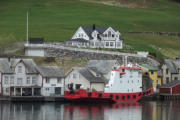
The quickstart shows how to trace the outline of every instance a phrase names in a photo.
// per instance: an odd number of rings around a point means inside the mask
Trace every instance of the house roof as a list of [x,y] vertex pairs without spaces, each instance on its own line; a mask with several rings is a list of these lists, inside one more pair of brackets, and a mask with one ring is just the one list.
[[161,85],[160,88],[170,88],[180,84],[180,80],[175,80],[177,81],[171,81],[173,82],[163,85]]
[[0,71],[3,73],[14,73],[14,72],[13,68],[17,65],[16,64],[22,60],[26,67],[26,72],[29,73],[37,73],[36,69],[36,65],[32,59],[15,59],[13,58],[8,60],[8,58],[1,58],[0,61]]
[[[94,30],[98,31],[98,33],[102,34],[110,27],[98,27],[94,25],[93,26],[89,26],[87,27],[83,26],[82,28],[89,37],[90,38],[92,39],[92,36],[91,35]],[[118,30],[116,28],[111,27],[116,33]],[[120,40],[124,40],[120,34],[120,38],[119,36]]]
[[16,59],[12,58],[11,60],[10,58],[10,66],[11,64],[10,68],[11,66],[12,68],[16,66],[16,64],[20,62],[21,60],[25,65],[26,69],[26,73],[37,73],[36,69],[36,65],[32,59]]
[[82,38],[77,38],[75,39],[68,40],[65,42],[75,42],[73,41],[80,42],[87,42],[89,41]]
[[103,74],[105,74],[111,71],[114,66],[117,62],[116,60],[90,60],[87,65],[88,68],[95,71],[96,72]]
[[43,44],[44,42],[44,38],[30,38],[29,41],[30,44]]
[[178,69],[180,69],[180,60],[179,60],[165,59],[165,63],[172,74],[173,73],[178,73]]
[[0,58],[0,72],[5,73],[13,73],[13,72],[10,68],[10,66],[8,62],[8,59],[2,58]]
[[154,71],[158,71],[158,68],[145,64],[143,64],[139,66],[149,70]]
[[45,77],[64,77],[64,73],[56,66],[38,66],[37,68],[40,73]]
[[76,67],[72,68],[78,70],[81,75],[90,82],[93,83],[105,83],[106,80],[105,79],[103,76],[98,77],[92,74],[90,70],[86,67]]

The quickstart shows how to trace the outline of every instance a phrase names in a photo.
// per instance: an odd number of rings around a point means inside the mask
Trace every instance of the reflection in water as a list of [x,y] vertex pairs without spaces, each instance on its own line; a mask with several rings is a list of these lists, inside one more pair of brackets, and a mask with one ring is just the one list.
[[122,103],[109,105],[101,104],[95,104],[91,105],[87,104],[79,105],[81,104],[72,104],[50,103],[16,103],[0,102],[0,120],[176,120],[180,119],[180,100],[179,102],[175,101],[166,101],[164,102],[155,102],[133,103]]

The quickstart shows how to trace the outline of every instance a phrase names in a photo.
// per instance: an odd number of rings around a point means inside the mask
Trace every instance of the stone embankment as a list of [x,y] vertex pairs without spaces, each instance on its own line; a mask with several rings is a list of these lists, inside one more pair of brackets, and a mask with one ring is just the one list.
[[57,57],[62,58],[67,57],[75,59],[77,58],[90,60],[94,59],[99,60],[118,60],[120,64],[127,63],[132,63],[137,64],[135,63],[142,64],[148,64],[154,66],[158,66],[159,64],[158,62],[153,59],[149,58],[150,57],[145,57],[135,54],[128,53],[114,52],[107,51],[95,50],[86,49],[74,48],[59,46],[50,46],[52,47],[47,47],[45,50],[45,56],[48,57]]

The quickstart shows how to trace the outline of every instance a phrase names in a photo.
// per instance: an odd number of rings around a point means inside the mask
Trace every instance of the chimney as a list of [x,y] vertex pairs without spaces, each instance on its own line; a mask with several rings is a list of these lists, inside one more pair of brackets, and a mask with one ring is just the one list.
[[93,30],[97,29],[96,28],[96,25],[94,23],[93,25]]

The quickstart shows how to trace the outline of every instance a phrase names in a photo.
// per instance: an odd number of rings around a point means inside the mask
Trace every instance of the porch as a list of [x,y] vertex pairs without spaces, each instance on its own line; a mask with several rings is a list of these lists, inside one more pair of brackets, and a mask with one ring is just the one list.
[[41,88],[39,87],[21,87],[17,86],[19,87],[11,87],[10,90],[10,96],[41,96]]

